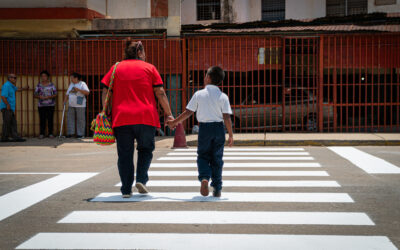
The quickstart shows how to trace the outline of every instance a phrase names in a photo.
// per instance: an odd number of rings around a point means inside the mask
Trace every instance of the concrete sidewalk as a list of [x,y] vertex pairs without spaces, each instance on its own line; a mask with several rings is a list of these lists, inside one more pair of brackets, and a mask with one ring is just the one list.
[[[400,146],[400,133],[264,133],[258,133],[256,134],[234,134],[234,145],[237,146],[334,146],[353,146],[362,145],[385,146]],[[49,139],[47,138],[42,140],[35,138],[28,138],[26,142],[14,142],[0,143],[0,147],[19,146],[39,146],[50,147],[71,145],[73,147],[85,147],[94,145],[92,138],[87,138],[82,140],[76,139],[63,139],[60,141],[57,139]],[[162,137],[156,137],[156,148],[172,148],[174,141],[174,137],[170,136],[166,136]],[[197,134],[186,135],[187,146],[197,146]],[[108,148],[106,145],[104,148]]]
[[[259,133],[255,134],[234,134],[234,145],[237,146],[329,146],[338,145],[342,146],[371,145],[393,146],[400,145],[400,133],[264,133]],[[163,139],[159,137],[157,142],[157,146],[162,147],[173,146],[173,138],[171,137]],[[186,139],[188,146],[197,146],[197,135],[187,135]]]

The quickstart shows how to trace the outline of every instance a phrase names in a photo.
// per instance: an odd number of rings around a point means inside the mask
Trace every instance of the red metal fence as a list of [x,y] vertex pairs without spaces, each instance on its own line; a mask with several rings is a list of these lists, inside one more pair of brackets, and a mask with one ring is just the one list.
[[[202,87],[205,73],[210,66],[219,65],[226,71],[226,77],[221,88],[229,96],[233,111],[233,118],[235,133],[284,131],[293,132],[317,131],[326,132],[400,131],[400,48],[400,34],[385,35],[379,34],[344,34],[342,35],[325,35],[310,37],[276,36],[246,36],[190,37],[182,39],[152,39],[142,40],[145,46],[147,61],[155,65],[163,78],[174,115],[181,113],[193,93]],[[89,123],[100,109],[101,92],[99,85],[101,78],[115,62],[123,59],[123,40],[0,40],[0,58],[1,80],[5,83],[7,73],[16,73],[18,77],[17,86],[29,86],[29,90],[17,94],[17,111],[18,130],[25,136],[37,136],[39,132],[39,121],[36,101],[33,97],[33,90],[39,81],[39,72],[45,68],[52,74],[51,79],[56,85],[59,91],[56,111],[55,128],[61,125],[62,99],[69,84],[69,75],[73,72],[79,72],[91,90],[88,100],[87,117],[87,132],[90,136]],[[197,121],[193,118],[184,125],[190,133]],[[164,118],[160,109],[161,123]],[[168,128],[163,131],[169,133]]]

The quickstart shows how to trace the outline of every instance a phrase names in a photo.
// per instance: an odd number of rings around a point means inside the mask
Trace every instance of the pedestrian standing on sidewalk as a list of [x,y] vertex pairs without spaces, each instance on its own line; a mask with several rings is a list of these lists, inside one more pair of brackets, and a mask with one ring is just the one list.
[[172,129],[196,112],[196,116],[199,123],[198,146],[197,154],[198,178],[201,183],[200,193],[204,196],[209,196],[209,189],[208,184],[211,177],[214,197],[220,197],[222,188],[222,179],[223,157],[225,138],[224,122],[229,134],[228,145],[233,146],[233,139],[232,124],[230,116],[232,112],[229,101],[228,96],[220,90],[218,86],[222,83],[225,75],[223,70],[219,66],[215,66],[208,69],[207,73],[204,80],[205,88],[196,92],[192,97],[187,106],[185,111],[175,120],[167,122],[168,126]]
[[71,82],[66,94],[64,101],[64,105],[68,100],[67,125],[67,138],[72,137],[75,133],[75,122],[76,124],[76,138],[83,139],[85,135],[86,121],[86,96],[88,96],[90,92],[88,87],[86,83],[81,80],[81,75],[75,72],[71,74],[70,78]]
[[36,87],[34,94],[34,97],[39,99],[38,104],[39,115],[40,121],[40,133],[39,138],[42,139],[45,137],[46,124],[47,122],[48,134],[49,138],[54,138],[53,131],[53,121],[55,106],[55,99],[57,96],[57,91],[55,86],[50,80],[50,76],[49,71],[45,70],[40,73],[41,80]]
[[[167,121],[175,118],[172,115],[169,103],[163,86],[163,82],[155,66],[145,62],[145,51],[142,42],[134,42],[129,39],[126,41],[125,54],[125,58],[116,67],[112,89],[112,125],[116,139],[118,156],[118,168],[120,177],[122,184],[121,191],[123,198],[130,198],[132,191],[132,187],[134,180],[134,142],[136,139],[138,154],[136,176],[136,187],[139,193],[144,194],[149,192],[146,186],[148,179],[148,172],[153,156],[153,152],[155,148],[155,137],[156,129],[160,127],[159,115],[157,109],[156,96],[167,117]],[[103,106],[105,100],[114,67],[113,65],[101,81],[103,90]]]
[[[26,141],[26,140],[18,136],[17,129],[17,122],[15,116],[16,101],[15,94],[16,91],[25,90],[29,88],[18,88],[15,86],[17,79],[16,74],[8,74],[8,82],[4,83],[1,89],[1,97],[0,108],[2,112],[3,118],[2,142],[7,142],[11,141],[22,142]],[[13,138],[13,140],[9,140],[9,136]]]

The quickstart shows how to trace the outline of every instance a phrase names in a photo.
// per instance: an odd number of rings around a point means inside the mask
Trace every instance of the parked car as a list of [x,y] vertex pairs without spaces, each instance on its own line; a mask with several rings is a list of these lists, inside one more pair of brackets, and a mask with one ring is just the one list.
[[[283,118],[285,121],[285,129],[291,127],[296,130],[317,131],[318,126],[317,107],[318,109],[317,98],[311,90],[303,88],[295,88],[291,89],[286,89],[284,106],[282,102],[282,97],[275,97],[275,102],[257,103],[258,96],[249,95],[240,105],[240,107],[234,108],[233,112],[235,128],[244,130],[265,129],[269,128],[282,129],[283,125]],[[324,106],[323,111],[323,119],[326,124],[329,120],[333,124],[333,106]],[[282,91],[278,95],[282,96]],[[264,98],[259,98],[264,100]]]

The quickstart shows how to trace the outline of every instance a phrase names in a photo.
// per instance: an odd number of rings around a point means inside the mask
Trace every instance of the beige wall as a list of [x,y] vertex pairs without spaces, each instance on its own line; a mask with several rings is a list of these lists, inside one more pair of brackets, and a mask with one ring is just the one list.
[[324,0],[286,0],[285,3],[286,7],[285,12],[285,19],[293,19],[297,20],[306,19],[310,19],[322,17],[326,16],[326,1]]
[[376,6],[375,4],[375,0],[368,0],[368,13],[378,12],[395,13],[400,13],[400,0],[396,0],[396,4],[390,5],[382,5]]
[[106,14],[112,18],[120,19],[127,18],[147,18],[151,17],[151,1],[149,0],[108,0],[108,13]]
[[237,0],[233,0],[232,3],[232,7],[235,13],[235,17],[233,21],[236,23],[240,23],[247,22],[257,21],[261,20],[261,1],[259,0],[251,0],[245,1]]
[[0,20],[0,37],[3,38],[38,38],[72,38],[76,36],[75,30],[91,30],[91,22],[87,20],[73,19],[64,20],[62,19],[57,20]]

